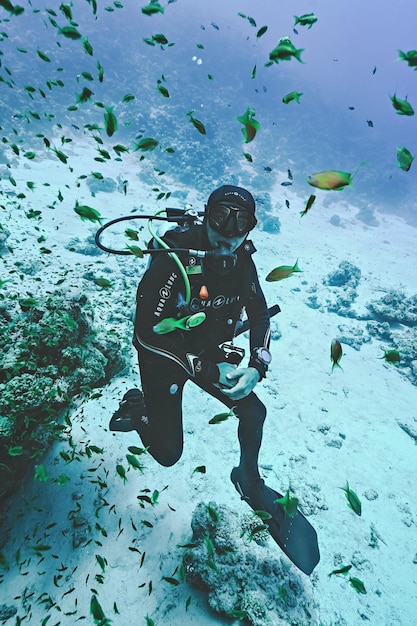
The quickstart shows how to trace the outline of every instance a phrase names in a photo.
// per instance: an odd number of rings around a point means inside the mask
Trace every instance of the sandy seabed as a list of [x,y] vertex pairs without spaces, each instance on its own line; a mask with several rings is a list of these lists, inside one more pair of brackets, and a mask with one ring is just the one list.
[[[279,208],[280,233],[272,234],[256,230],[252,238],[259,252],[254,257],[269,305],[279,302],[281,313],[272,320],[272,365],[265,381],[255,389],[268,411],[260,460],[262,474],[268,484],[281,492],[291,487],[318,533],[322,560],[304,586],[317,615],[310,624],[356,626],[364,622],[376,626],[415,626],[417,610],[417,516],[415,492],[416,442],[398,424],[416,425],[417,389],[399,369],[379,358],[387,346],[376,340],[363,343],[359,351],[343,343],[342,369],[332,371],[329,354],[331,340],[366,324],[327,311],[328,287],[322,281],[345,260],[362,270],[354,308],[359,310],[391,289],[400,289],[410,296],[417,293],[417,274],[414,270],[417,231],[398,218],[374,212],[379,225],[370,227],[358,219],[353,190],[321,193],[308,215],[300,219],[303,201],[288,188],[284,191],[291,208]],[[59,452],[71,451],[68,441],[57,442],[42,461],[50,477],[64,472],[70,479],[65,485],[37,482],[29,474],[20,492],[7,502],[3,528],[9,540],[3,549],[10,566],[1,572],[1,603],[18,611],[3,623],[60,624],[93,623],[89,603],[95,592],[107,617],[116,625],[152,623],[159,626],[235,624],[239,621],[215,613],[208,607],[207,595],[183,582],[175,586],[163,579],[178,575],[183,551],[176,546],[191,541],[191,516],[199,502],[225,504],[240,512],[246,511],[228,477],[238,460],[237,423],[233,420],[209,426],[209,419],[223,410],[222,405],[189,383],[184,392],[185,447],[181,460],[172,468],[161,467],[149,456],[143,455],[144,473],[128,468],[126,482],[116,473],[116,464],[125,465],[129,445],[142,446],[136,433],[110,433],[108,422],[126,390],[140,385],[133,347],[130,367],[101,390],[100,398],[77,399],[70,415],[72,449],[79,452],[71,463],[66,463]],[[35,293],[51,288],[69,267],[69,291],[85,290],[96,305],[98,321],[112,317],[130,335],[130,310],[119,310],[121,293],[134,306],[136,284],[144,269],[144,261],[106,256],[88,256],[68,250],[70,240],[91,238],[97,225],[81,221],[73,210],[76,199],[95,208],[108,219],[139,210],[151,212],[156,209],[152,191],[136,178],[130,181],[127,195],[98,193],[93,199],[87,187],[67,188],[64,167],[50,159],[14,169],[16,181],[37,180],[35,190],[26,194],[27,207],[43,210],[36,230],[23,209],[1,210],[0,221],[11,233],[8,243],[15,250],[1,259],[5,276],[19,259],[42,261],[39,283],[26,276],[24,288]],[[297,258],[303,272],[279,283],[267,283],[264,276],[276,266],[293,264]],[[360,594],[348,583],[348,576],[327,576],[341,564],[352,564],[351,574],[364,582],[367,594]],[[363,502],[361,518],[349,508],[342,489],[347,480]],[[82,276],[87,269],[113,280],[111,292],[89,284]],[[44,232],[52,253],[41,259],[37,237]],[[264,551],[275,558],[289,562],[271,539]],[[282,206],[284,193],[278,176],[271,203]],[[139,494],[153,494],[159,492],[157,503],[140,505]],[[186,200],[201,209],[205,199],[192,190]],[[47,209],[60,188],[65,200]],[[306,303],[313,292],[321,306],[314,309]],[[103,453],[84,454],[90,444],[99,447]],[[338,227],[328,221],[336,214],[341,219]],[[77,165],[83,173],[82,145]],[[110,166],[102,166],[103,175],[112,176]],[[192,470],[204,464],[205,474]],[[172,198],[169,205],[183,206]]]

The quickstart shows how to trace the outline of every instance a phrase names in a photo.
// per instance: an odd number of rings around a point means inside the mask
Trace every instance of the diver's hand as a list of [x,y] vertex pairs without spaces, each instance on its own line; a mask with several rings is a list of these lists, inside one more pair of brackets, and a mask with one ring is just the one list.
[[235,385],[234,380],[229,378],[229,374],[231,374],[237,369],[237,365],[226,362],[221,362],[216,364],[219,370],[219,379],[218,386],[221,388],[225,387],[230,388]]
[[252,367],[244,368],[236,368],[226,373],[226,378],[228,382],[228,388],[222,389],[222,392],[232,400],[239,400],[249,395],[260,380],[260,376],[258,370]]

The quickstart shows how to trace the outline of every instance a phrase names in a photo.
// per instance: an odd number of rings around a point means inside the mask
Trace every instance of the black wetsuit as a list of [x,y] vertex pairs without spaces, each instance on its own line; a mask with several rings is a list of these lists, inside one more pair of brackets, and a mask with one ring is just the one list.
[[[211,267],[209,259],[199,259],[194,256],[180,253],[179,256],[187,271],[191,286],[189,313],[204,311],[207,317],[202,324],[189,330],[176,330],[166,334],[158,334],[153,329],[162,319],[178,316],[179,306],[185,299],[184,279],[175,261],[166,254],[155,254],[138,287],[134,337],[133,342],[138,352],[142,386],[146,405],[147,421],[143,423],[140,433],[144,445],[148,446],[150,454],[162,465],[172,465],[181,457],[183,446],[182,406],[182,392],[185,381],[190,380],[229,407],[235,406],[239,422],[239,439],[241,447],[241,461],[257,471],[257,459],[262,436],[262,428],[266,413],[265,407],[253,392],[243,399],[232,401],[215,386],[220,376],[216,363],[226,361],[224,354],[217,345],[232,339],[244,307],[250,323],[250,348],[268,347],[270,338],[269,313],[251,256],[255,249],[251,241],[246,240],[236,252],[237,260],[235,267],[226,275],[220,275]],[[210,249],[204,225],[196,224],[185,230],[178,228],[167,233],[163,238],[172,247],[191,248],[197,250]],[[261,378],[265,377],[266,366],[251,355],[248,366],[257,368]],[[203,285],[206,289],[200,296]]]

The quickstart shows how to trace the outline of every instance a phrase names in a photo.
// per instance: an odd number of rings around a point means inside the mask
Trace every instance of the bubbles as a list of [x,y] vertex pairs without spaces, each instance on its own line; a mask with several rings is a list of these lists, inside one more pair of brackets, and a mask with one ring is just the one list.
[[201,65],[203,63],[202,59],[197,57],[197,56],[194,55],[192,58],[193,63],[194,62],[196,62],[197,65]]

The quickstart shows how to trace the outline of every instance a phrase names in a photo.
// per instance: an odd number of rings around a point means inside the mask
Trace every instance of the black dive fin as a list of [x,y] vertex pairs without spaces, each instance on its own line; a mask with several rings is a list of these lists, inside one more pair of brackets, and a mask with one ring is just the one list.
[[[267,492],[268,504],[264,503],[263,508],[273,515],[271,519],[264,521],[268,526],[269,533],[274,540],[291,561],[295,565],[305,574],[310,575],[320,560],[320,556],[316,531],[310,523],[299,510],[294,517],[286,516],[283,506],[275,501],[284,496],[265,485],[264,488]],[[240,484],[237,478],[237,474],[233,469],[231,477],[236,489],[243,499],[255,510],[258,510],[251,503],[249,498],[245,497]]]
[[[310,575],[320,560],[320,556],[316,531],[303,514],[298,510],[294,517],[287,516],[283,510],[281,515],[275,516],[267,522],[269,527],[269,533],[282,550],[294,564],[305,574]],[[271,492],[271,502],[283,496],[269,487],[266,488]],[[280,509],[283,505],[277,504]]]

